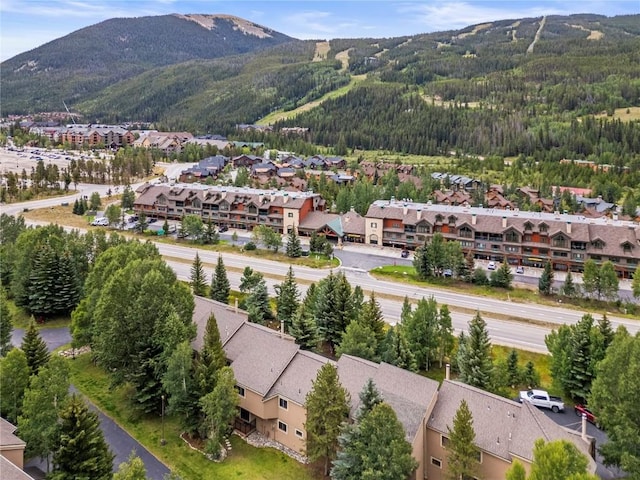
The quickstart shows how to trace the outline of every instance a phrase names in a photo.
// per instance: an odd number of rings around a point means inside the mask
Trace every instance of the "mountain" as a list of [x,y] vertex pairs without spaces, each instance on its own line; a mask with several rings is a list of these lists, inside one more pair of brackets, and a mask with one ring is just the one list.
[[582,158],[600,151],[622,156],[630,166],[629,154],[640,151],[640,124],[602,126],[579,119],[585,115],[612,114],[616,109],[640,107],[640,15],[609,17],[585,14],[503,20],[474,25],[459,30],[383,39],[368,38],[338,39],[328,42],[300,41],[235,18],[215,16],[171,16],[112,20],[80,31],[2,63],[1,94],[4,113],[61,109],[62,100],[93,123],[132,120],[155,122],[161,128],[202,132],[230,133],[235,125],[282,118],[275,126],[307,126],[314,143],[434,155],[454,149],[481,155],[531,155],[538,151],[552,152],[554,158]]
[[159,67],[195,60],[206,60],[258,51],[295,40],[288,36],[237,17],[225,15],[175,15],[112,19],[82,29],[30,51],[16,56],[0,64],[2,71],[0,102],[4,114],[13,112],[61,110],[63,101],[70,105],[93,98],[110,85]]

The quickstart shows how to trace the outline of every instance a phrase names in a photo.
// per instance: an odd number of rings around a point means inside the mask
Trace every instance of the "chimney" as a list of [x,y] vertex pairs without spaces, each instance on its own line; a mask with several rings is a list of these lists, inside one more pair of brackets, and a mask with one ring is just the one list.
[[280,325],[280,338],[283,338],[285,333],[285,327],[284,320],[281,320]]
[[507,226],[507,218],[506,216],[502,216],[502,228],[506,228]]
[[408,213],[408,207],[406,203],[404,203],[403,206],[403,216],[406,216]]
[[581,426],[581,436],[582,438],[586,443],[587,439],[587,417],[586,413],[582,413]]
[[472,225],[476,225],[477,221],[477,216],[474,212],[472,215]]
[[422,216],[422,211],[423,210],[419,209],[417,211],[417,220],[420,220]]
[[572,232],[572,228],[571,221],[568,221],[566,225],[566,230],[568,234],[571,234]]
[[287,203],[287,202],[289,198],[289,197],[288,193],[285,193],[283,197],[283,203]]
[[445,366],[445,378],[446,380],[450,380],[450,368],[451,368],[449,363],[448,362]]
[[238,313],[238,299],[236,296],[234,299],[234,309],[235,313]]

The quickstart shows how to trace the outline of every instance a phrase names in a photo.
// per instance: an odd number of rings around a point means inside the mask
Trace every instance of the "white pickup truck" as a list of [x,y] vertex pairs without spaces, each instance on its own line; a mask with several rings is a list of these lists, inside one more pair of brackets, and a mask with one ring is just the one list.
[[519,396],[520,403],[526,401],[537,407],[550,409],[554,412],[559,412],[564,411],[565,407],[561,397],[550,396],[545,390],[534,390],[520,391]]

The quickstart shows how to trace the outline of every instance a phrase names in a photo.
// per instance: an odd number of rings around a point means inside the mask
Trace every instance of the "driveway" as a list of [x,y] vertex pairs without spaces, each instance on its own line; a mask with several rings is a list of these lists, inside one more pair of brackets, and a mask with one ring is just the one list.
[[[110,418],[105,415],[85,397],[90,408],[98,413],[101,427],[106,441],[114,455],[113,470],[117,471],[119,465],[128,460],[131,451],[135,451],[136,455],[142,459],[146,468],[146,477],[151,480],[162,480],[170,471],[166,466]],[[40,330],[40,335],[47,344],[49,351],[52,351],[71,342],[71,336],[68,327],[60,328],[46,328]],[[38,458],[28,461],[25,467],[29,467],[32,473],[34,468],[46,472],[46,463]],[[14,329],[12,333],[12,345],[19,346],[24,335],[24,329]],[[78,393],[77,389],[72,385],[69,391]]]
[[[581,428],[582,422],[581,418],[575,415],[573,408],[569,408],[563,413],[554,413],[549,410],[541,409],[544,413],[558,424],[566,428],[577,432],[581,432]],[[611,479],[626,478],[624,472],[615,467],[607,467],[602,463],[603,459],[601,455],[597,452],[596,457],[597,467],[596,474],[603,479]],[[607,436],[605,432],[597,428],[590,423],[587,423],[587,434],[595,439],[597,449],[602,445],[607,442]]]

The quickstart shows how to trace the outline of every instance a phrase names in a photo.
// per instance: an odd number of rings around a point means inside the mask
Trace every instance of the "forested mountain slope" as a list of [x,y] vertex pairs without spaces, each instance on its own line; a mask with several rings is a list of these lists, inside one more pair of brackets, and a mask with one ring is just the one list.
[[99,96],[103,89],[117,82],[140,74],[157,67],[172,65],[192,60],[204,60],[257,51],[294,40],[285,35],[236,17],[221,15],[166,15],[148,17],[111,19],[77,31],[30,51],[16,56],[2,63],[1,102],[3,113],[61,110],[63,100],[70,104]]

